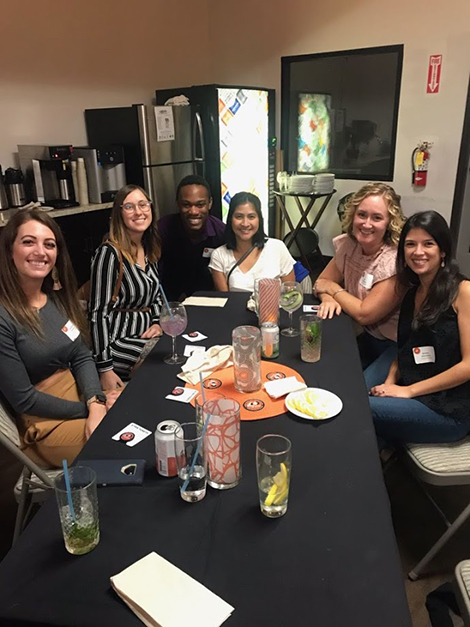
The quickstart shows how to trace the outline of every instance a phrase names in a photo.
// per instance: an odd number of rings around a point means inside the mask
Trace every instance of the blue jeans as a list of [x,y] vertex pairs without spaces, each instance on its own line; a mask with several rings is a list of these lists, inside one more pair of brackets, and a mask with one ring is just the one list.
[[[468,433],[470,426],[470,420],[462,421],[436,413],[417,399],[408,399],[389,397],[371,397],[369,399],[376,432],[379,442],[383,440],[388,443],[401,443],[405,442],[420,443],[441,443],[457,441],[465,437]],[[384,352],[364,373],[367,390],[384,382],[391,364],[396,357],[397,351],[394,347]]]
[[392,340],[388,339],[381,340],[376,338],[366,331],[357,337],[357,342],[361,359],[362,369],[366,370],[373,362],[379,358],[381,354],[389,348],[395,347],[396,350],[397,343]]

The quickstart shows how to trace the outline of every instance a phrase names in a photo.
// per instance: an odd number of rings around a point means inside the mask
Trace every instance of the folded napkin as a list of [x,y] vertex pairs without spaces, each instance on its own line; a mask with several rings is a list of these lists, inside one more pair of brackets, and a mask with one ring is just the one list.
[[182,304],[186,306],[193,306],[216,307],[224,307],[228,299],[220,297],[202,297],[193,296],[186,298]]
[[294,391],[305,389],[307,387],[306,384],[298,380],[295,376],[291,376],[283,379],[273,380],[268,382],[263,385],[266,391],[271,398],[277,399],[290,393]]
[[222,369],[233,365],[232,356],[232,346],[228,345],[216,345],[203,352],[193,353],[182,367],[182,372],[176,376],[184,381],[192,385],[197,385],[200,381],[200,374],[203,379],[211,375],[214,371]]
[[219,627],[233,612],[234,608],[191,577],[154,552],[152,552],[110,579],[111,584],[116,592],[147,627]]

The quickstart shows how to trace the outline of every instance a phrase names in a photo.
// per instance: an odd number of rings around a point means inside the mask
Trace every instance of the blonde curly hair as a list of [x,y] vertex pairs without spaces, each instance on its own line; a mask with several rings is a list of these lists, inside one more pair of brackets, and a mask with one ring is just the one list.
[[355,239],[353,233],[353,221],[357,209],[364,199],[370,196],[381,196],[386,204],[390,218],[384,237],[385,243],[391,244],[398,246],[401,231],[406,220],[402,210],[400,202],[401,198],[392,187],[384,183],[378,182],[370,182],[362,187],[347,200],[342,221],[344,229],[351,238]]

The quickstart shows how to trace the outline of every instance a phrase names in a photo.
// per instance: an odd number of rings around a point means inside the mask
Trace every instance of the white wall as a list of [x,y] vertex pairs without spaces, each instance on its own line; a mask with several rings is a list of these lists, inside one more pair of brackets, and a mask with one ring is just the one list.
[[[2,3],[0,26],[0,163],[4,168],[14,164],[14,155],[18,143],[84,143],[86,139],[83,115],[84,108],[126,105],[136,102],[150,102],[156,88],[205,82],[237,83],[273,87],[278,90],[278,126],[280,118],[280,56],[403,43],[405,50],[394,185],[401,195],[407,215],[419,209],[434,208],[450,219],[452,200],[470,65],[470,2],[466,0],[429,0],[425,3],[381,0],[238,0],[234,3],[217,0],[180,0],[172,3],[165,0],[41,0],[26,0],[22,4]],[[418,140],[434,141],[427,188],[418,191],[411,186],[410,156]],[[439,95],[425,95],[428,58],[432,54],[443,54],[442,84]],[[340,231],[336,215],[336,201],[332,201],[329,212],[320,223],[321,244],[325,252],[331,252],[331,237]],[[361,182],[339,180],[337,198],[358,188]]]
[[20,4],[3,2],[0,15],[0,164],[5,168],[14,165],[17,144],[85,144],[86,140],[83,112],[85,108],[128,105],[139,102],[150,103],[156,88],[172,87],[181,84],[207,81],[209,69],[209,25],[207,0],[179,0],[173,3],[162,0],[58,0],[26,0]]
[[[280,105],[280,56],[404,43],[405,51],[398,128],[395,174],[392,184],[401,195],[406,215],[422,209],[433,208],[450,218],[470,66],[470,2],[466,0],[429,0],[425,3],[406,0],[331,0],[323,2],[308,0],[271,0],[268,5],[264,0],[240,0],[235,3],[212,3],[211,40],[217,53],[213,60],[213,73],[216,81],[233,82],[273,87],[278,90],[278,110]],[[329,213],[319,224],[322,249],[331,253],[331,238],[341,230],[336,215],[337,200],[346,193],[359,188],[361,181],[338,181],[336,200],[332,200]],[[411,153],[419,140],[433,141],[427,188],[413,188],[411,184]],[[431,54],[443,54],[442,80],[440,94],[426,95],[426,84],[428,61]]]

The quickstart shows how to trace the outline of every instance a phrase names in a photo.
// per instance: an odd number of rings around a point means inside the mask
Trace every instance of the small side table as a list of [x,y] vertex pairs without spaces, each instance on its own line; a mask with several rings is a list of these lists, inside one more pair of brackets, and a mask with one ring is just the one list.
[[[285,192],[274,191],[283,216],[291,231],[284,242],[289,250],[294,242],[301,253],[302,262],[307,261],[307,267],[311,273],[311,269],[307,257],[307,251],[303,250],[300,240],[297,236],[303,224],[314,232],[315,228],[322,216],[336,190],[334,190],[330,193],[326,194],[300,194]],[[295,226],[290,216],[285,205],[285,197],[293,197],[295,200],[300,213],[300,219]],[[323,199],[320,207],[317,213],[311,222],[309,222],[309,215],[318,199]],[[318,242],[318,235],[315,233]],[[306,199],[303,203],[301,199]]]

